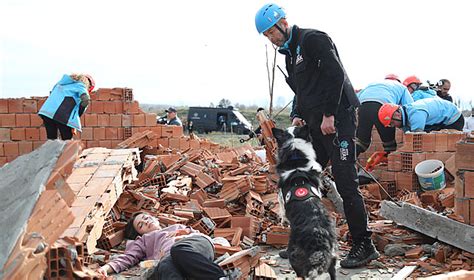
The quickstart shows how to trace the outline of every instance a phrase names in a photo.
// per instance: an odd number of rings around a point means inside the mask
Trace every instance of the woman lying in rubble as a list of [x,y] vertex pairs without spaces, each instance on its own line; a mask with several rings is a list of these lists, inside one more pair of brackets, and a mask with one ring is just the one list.
[[214,246],[211,238],[189,227],[180,224],[176,224],[165,228],[161,227],[158,220],[154,217],[148,214],[141,212],[134,214],[128,223],[124,232],[125,238],[130,239],[127,243],[125,252],[105,265],[99,268],[98,272],[105,276],[113,272],[118,273],[138,264],[141,260],[160,260],[150,279],[227,279],[223,270],[214,261]]

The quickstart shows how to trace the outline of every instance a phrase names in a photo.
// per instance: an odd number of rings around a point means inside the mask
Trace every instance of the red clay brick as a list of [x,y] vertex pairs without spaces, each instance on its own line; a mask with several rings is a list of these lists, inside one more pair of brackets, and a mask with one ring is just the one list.
[[435,137],[436,149],[434,149],[438,152],[447,151],[447,145],[448,135],[445,133],[435,133]]
[[166,138],[173,137],[173,128],[172,126],[162,125],[161,126],[161,131],[162,137],[168,137]]
[[464,174],[464,197],[469,198],[474,198],[474,172],[465,171]]
[[32,152],[33,148],[33,143],[30,141],[22,141],[20,142],[19,143],[19,154],[21,155],[26,154]]
[[4,156],[4,152],[3,143],[0,143],[0,156]]
[[112,114],[111,116],[110,114],[109,124],[110,126],[115,127],[121,127],[122,125],[122,115],[120,114]]
[[112,143],[111,140],[103,140],[99,141],[99,146],[102,147],[110,149],[114,148],[112,147]]
[[106,127],[109,126],[110,120],[110,118],[108,114],[98,114],[97,117],[97,122],[98,126],[102,127]]
[[8,112],[11,113],[22,113],[23,111],[23,107],[22,100],[24,99],[8,99]]
[[28,140],[40,140],[40,129],[38,128],[26,128],[25,131],[25,139]]
[[422,151],[427,152],[436,151],[436,134],[432,133],[422,134]]
[[33,99],[24,99],[22,103],[23,107],[23,112],[28,113],[37,113],[38,111],[37,105],[37,101]]
[[0,126],[3,127],[15,127],[16,117],[15,119],[15,114],[1,114],[0,117]]
[[122,142],[120,141],[125,139],[124,134],[124,128],[120,127],[117,130],[117,136],[119,141],[120,139],[119,143]]
[[39,115],[35,114],[29,114],[30,118],[30,126],[35,127],[39,127],[43,125],[43,121]]
[[90,105],[88,109],[88,113],[104,114],[104,103],[102,101],[94,100],[92,100]]
[[105,137],[105,128],[101,128],[95,127],[97,128],[94,128],[93,132],[94,140],[103,140],[107,139]]
[[122,115],[122,126],[127,127],[133,126],[132,125],[132,115]]
[[105,135],[106,139],[111,140],[117,140],[118,138],[118,130],[117,128],[107,127],[105,129]]
[[148,126],[155,126],[157,125],[156,114],[152,113],[149,113],[145,114],[145,125]]
[[81,139],[84,140],[94,140],[93,135],[93,128],[91,127],[83,127],[82,130],[81,135]]
[[44,128],[39,128],[40,141],[46,141],[47,139],[46,129]]
[[183,126],[172,126],[173,131],[172,133],[172,137],[181,137],[183,134]]
[[157,145],[161,145],[165,148],[168,148],[169,146],[169,138],[158,138],[157,143]]
[[37,102],[37,111],[41,111],[40,110],[42,106],[45,102],[46,101],[46,97],[45,97],[41,99],[38,99]]
[[11,140],[16,141],[23,140],[27,139],[25,137],[25,128],[15,128],[11,130]]
[[84,126],[93,127],[98,126],[98,115],[96,114],[85,114],[84,117]]
[[7,158],[2,156],[0,156],[0,167],[2,167],[6,162],[7,164]]
[[172,149],[178,149],[179,151],[180,147],[180,138],[169,138],[169,147]]
[[16,122],[16,127],[29,127],[30,125],[30,115],[28,114],[16,114],[15,118],[16,118],[15,124]]
[[121,114],[123,111],[123,102],[119,101],[121,102],[116,101],[114,102],[115,108],[115,113],[117,113]]
[[149,130],[150,130],[156,134],[159,139],[161,136],[161,126],[153,126],[155,127],[150,127]]
[[134,102],[124,102],[123,105],[123,113],[128,114],[136,114],[140,113],[139,105],[137,101],[132,101]]
[[4,152],[5,156],[18,156],[19,152],[19,147],[18,142],[6,142],[8,143],[4,143]]
[[115,102],[113,101],[104,101],[103,104],[104,109],[104,113],[111,114],[116,114],[117,112],[115,110]]
[[0,113],[8,113],[8,99],[0,99]]
[[133,121],[133,125],[134,127],[141,126],[145,126],[145,115],[143,114],[134,114],[136,115],[132,115]]

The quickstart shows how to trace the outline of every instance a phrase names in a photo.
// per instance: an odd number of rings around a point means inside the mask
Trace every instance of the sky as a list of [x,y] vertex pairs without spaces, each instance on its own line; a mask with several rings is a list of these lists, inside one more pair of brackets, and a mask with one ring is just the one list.
[[[63,74],[82,72],[91,74],[96,79],[96,86],[101,88],[128,87],[133,89],[134,96],[140,103],[165,104],[180,106],[207,106],[211,103],[216,104],[223,98],[239,104],[269,106],[269,90],[266,63],[266,49],[271,59],[274,53],[272,45],[264,36],[257,33],[255,26],[255,12],[268,1],[250,0],[233,1],[217,0],[150,1],[94,0],[70,1],[1,0],[0,8],[0,98],[13,97],[46,96]],[[380,0],[284,1],[275,2],[285,9],[289,23],[305,28],[315,28],[328,33],[335,43],[350,79],[356,88],[363,88],[369,83],[381,80],[387,73],[394,73],[403,78],[415,74],[423,81],[437,82],[441,77],[452,81],[451,94],[467,103],[474,98],[471,89],[474,44],[472,28],[474,21],[470,1],[412,0],[386,1]],[[275,75],[274,102],[281,107],[293,98],[293,93],[286,84],[282,74],[277,71]],[[277,54],[277,64],[284,69],[283,55]]]

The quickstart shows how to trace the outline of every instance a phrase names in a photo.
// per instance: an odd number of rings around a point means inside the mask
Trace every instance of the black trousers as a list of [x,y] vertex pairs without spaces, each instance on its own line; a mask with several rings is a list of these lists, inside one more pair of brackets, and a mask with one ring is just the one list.
[[202,236],[191,236],[180,240],[175,243],[170,250],[170,254],[161,260],[152,275],[149,279],[172,280],[194,279],[199,280],[211,280],[218,279],[226,275],[220,266],[213,262],[214,258],[214,250],[213,246],[208,239]]
[[372,129],[375,124],[377,130],[383,143],[384,151],[388,152],[392,152],[396,150],[397,146],[395,137],[395,133],[396,129],[393,127],[386,127],[382,125],[378,118],[378,112],[382,104],[375,102],[364,102],[358,109],[358,121],[356,135],[356,146],[357,156],[361,153],[365,152],[370,146],[372,138]]
[[68,140],[72,139],[73,134],[72,133],[72,128],[64,124],[58,122],[52,119],[42,115],[39,116],[43,119],[43,120],[47,135],[47,139],[49,139],[54,140],[58,138],[58,129],[62,137],[60,138],[63,140]]
[[455,122],[449,125],[440,124],[432,125],[427,125],[424,130],[425,132],[438,131],[444,129],[453,129],[457,130],[462,131],[464,126],[465,121],[463,115],[461,115]]
[[352,107],[348,109],[339,109],[336,125],[337,133],[330,135],[323,135],[320,128],[322,117],[316,115],[306,120],[310,127],[313,147],[317,156],[317,160],[324,168],[330,160],[332,165],[332,173],[334,177],[337,189],[343,200],[344,210],[350,232],[354,241],[357,242],[370,237],[371,233],[368,228],[368,218],[363,198],[358,187],[358,178],[355,163],[356,163],[355,140],[354,142],[356,128],[355,119],[355,111]]

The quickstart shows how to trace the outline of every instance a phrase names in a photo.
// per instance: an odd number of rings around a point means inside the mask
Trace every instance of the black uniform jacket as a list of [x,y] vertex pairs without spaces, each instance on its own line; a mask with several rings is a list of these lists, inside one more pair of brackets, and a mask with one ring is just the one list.
[[330,37],[326,33],[312,29],[301,29],[297,26],[293,26],[291,39],[288,49],[280,48],[279,52],[285,55],[286,67],[288,74],[287,82],[296,95],[295,113],[299,116],[306,120],[315,118],[310,118],[310,114],[319,114],[321,119],[323,114],[327,116],[333,115],[337,117],[338,110],[345,109],[351,106],[356,107],[360,104],[351,83],[342,65],[336,48]]

